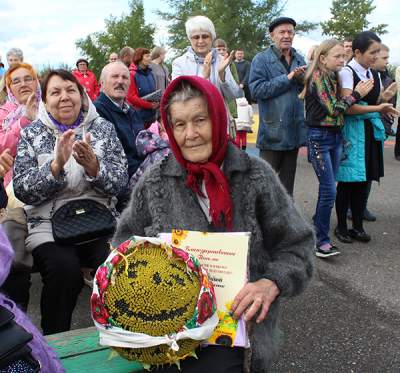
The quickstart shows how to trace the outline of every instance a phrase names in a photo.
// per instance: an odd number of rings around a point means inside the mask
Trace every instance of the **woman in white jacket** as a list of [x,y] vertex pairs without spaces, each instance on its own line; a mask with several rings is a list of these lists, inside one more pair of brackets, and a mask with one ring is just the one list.
[[208,80],[218,88],[225,100],[234,99],[240,95],[239,88],[228,67],[232,60],[234,51],[226,58],[219,56],[216,49],[212,47],[213,41],[216,37],[215,27],[210,19],[204,16],[196,16],[188,19],[185,25],[186,29],[186,33],[191,45],[183,55],[175,59],[172,64],[172,79],[183,75],[196,76],[202,77]]

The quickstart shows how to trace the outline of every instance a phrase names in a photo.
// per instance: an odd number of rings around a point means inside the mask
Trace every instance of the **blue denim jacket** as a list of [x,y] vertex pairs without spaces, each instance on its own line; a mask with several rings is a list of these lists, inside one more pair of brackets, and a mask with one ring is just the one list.
[[[287,78],[288,72],[271,47],[268,49],[257,54],[252,61],[249,80],[249,86],[252,97],[258,101],[260,123],[257,138],[257,147],[261,149],[277,150],[281,151],[294,149],[305,145],[307,132],[304,121],[304,106],[303,102],[298,96],[304,85],[295,79],[290,80]],[[293,56],[289,71],[306,64],[302,56],[292,49]]]

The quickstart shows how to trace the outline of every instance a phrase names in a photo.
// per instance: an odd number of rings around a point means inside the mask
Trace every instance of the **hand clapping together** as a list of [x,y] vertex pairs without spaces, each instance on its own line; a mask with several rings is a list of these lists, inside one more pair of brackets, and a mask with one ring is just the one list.
[[75,140],[75,134],[73,130],[68,130],[59,138],[54,160],[51,165],[52,172],[55,177],[59,175],[60,172],[68,161],[71,155],[74,157],[78,164],[82,166],[89,177],[96,177],[99,170],[99,165],[98,160],[90,144],[91,134],[87,133],[82,140]]

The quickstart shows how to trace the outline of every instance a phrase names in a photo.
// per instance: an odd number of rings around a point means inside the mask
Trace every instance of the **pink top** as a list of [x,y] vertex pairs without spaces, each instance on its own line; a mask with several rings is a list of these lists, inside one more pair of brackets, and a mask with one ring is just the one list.
[[[14,121],[7,122],[6,118],[10,116],[10,114],[18,108],[19,106],[9,101],[7,101],[4,105],[0,107],[0,155],[5,149],[9,149],[12,156],[15,157],[16,155],[17,147],[20,137],[20,131],[24,128],[32,121],[25,116],[22,116]],[[5,175],[4,182],[6,188],[12,178],[12,169]]]

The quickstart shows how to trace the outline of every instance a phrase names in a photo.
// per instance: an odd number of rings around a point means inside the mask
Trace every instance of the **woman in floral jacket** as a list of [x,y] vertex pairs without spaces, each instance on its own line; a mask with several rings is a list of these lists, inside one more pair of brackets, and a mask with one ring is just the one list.
[[91,199],[103,204],[116,216],[115,198],[126,186],[128,181],[127,162],[122,146],[117,137],[113,125],[99,116],[77,79],[70,73],[64,70],[56,70],[49,73],[43,84],[42,96],[44,103],[40,105],[38,119],[22,131],[14,168],[14,185],[15,195],[26,204],[25,208],[28,224],[27,250],[32,251],[35,264],[41,273],[43,285],[41,305],[42,327],[45,335],[69,330],[73,310],[79,293],[83,285],[82,267],[95,268],[107,258],[108,248],[107,238],[103,238],[81,245],[66,244],[61,245],[54,242],[50,218],[60,207],[71,200],[84,199]]

